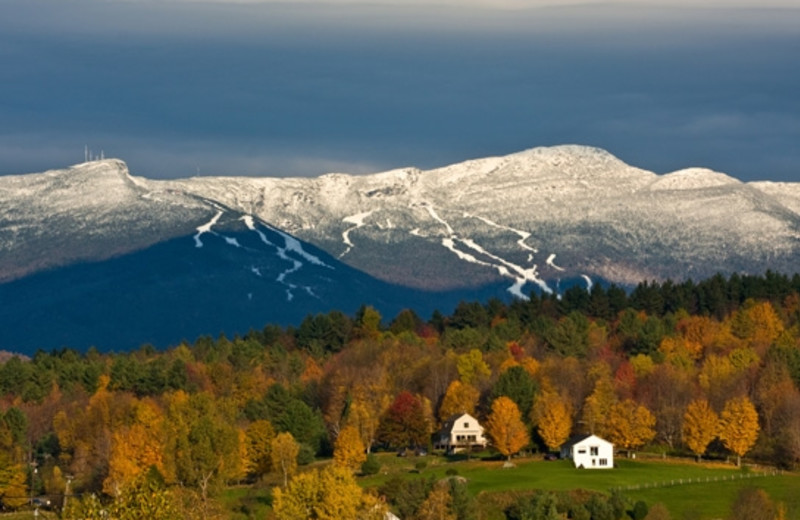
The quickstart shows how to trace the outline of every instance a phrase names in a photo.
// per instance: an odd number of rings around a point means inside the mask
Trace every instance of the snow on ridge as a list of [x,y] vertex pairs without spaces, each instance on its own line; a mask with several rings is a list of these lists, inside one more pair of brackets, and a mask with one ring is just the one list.
[[659,190],[691,190],[724,186],[743,185],[742,182],[726,174],[703,168],[687,168],[660,176],[649,188],[654,191]]

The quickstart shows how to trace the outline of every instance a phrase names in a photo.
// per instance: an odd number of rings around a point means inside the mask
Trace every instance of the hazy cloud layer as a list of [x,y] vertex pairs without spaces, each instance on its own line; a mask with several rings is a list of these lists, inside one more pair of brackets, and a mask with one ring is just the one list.
[[[0,9],[0,174],[57,168],[83,159],[84,144],[127,161],[136,175],[172,177],[200,174],[313,175],[330,171],[366,172],[408,165],[426,168],[479,156],[504,154],[539,145],[574,143],[601,146],[634,165],[662,172],[694,165],[710,167],[744,179],[799,180],[800,72],[800,9],[757,9],[745,2],[709,2],[690,8],[658,7],[645,0],[625,4],[537,7],[547,2],[509,2],[500,10],[479,1],[455,9],[442,2],[432,8],[428,2],[372,2],[365,6],[332,0],[313,4],[124,0],[3,0]],[[727,9],[733,3],[748,9]]]

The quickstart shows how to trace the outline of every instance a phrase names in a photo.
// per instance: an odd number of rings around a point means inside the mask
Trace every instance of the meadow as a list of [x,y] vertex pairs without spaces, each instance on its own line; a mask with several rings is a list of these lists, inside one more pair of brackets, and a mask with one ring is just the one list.
[[608,493],[617,489],[633,501],[642,500],[650,506],[661,501],[668,509],[673,519],[702,520],[722,519],[729,516],[731,505],[740,489],[748,486],[764,489],[774,501],[785,503],[788,519],[800,519],[800,475],[789,472],[780,472],[770,468],[737,468],[731,464],[702,462],[692,462],[686,459],[664,459],[634,460],[621,458],[615,459],[616,467],[608,470],[578,470],[568,460],[546,461],[538,457],[515,459],[513,468],[504,468],[503,461],[482,459],[453,461],[442,456],[398,458],[391,454],[379,454],[382,467],[380,474],[358,480],[365,487],[377,487],[394,475],[403,475],[407,478],[424,477],[443,478],[455,474],[466,479],[470,493],[480,498],[478,502],[484,519],[502,518],[493,508],[493,496],[511,492],[522,492],[536,489],[558,491],[565,491],[579,489]]

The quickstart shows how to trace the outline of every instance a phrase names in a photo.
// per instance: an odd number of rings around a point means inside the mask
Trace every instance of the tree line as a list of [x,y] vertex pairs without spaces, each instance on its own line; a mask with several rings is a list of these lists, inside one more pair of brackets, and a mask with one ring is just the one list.
[[[384,503],[349,480],[375,450],[430,445],[432,435],[453,413],[470,412],[486,426],[494,449],[507,458],[522,450],[543,452],[558,449],[571,434],[592,432],[610,439],[623,452],[645,449],[739,461],[744,457],[789,468],[800,465],[800,279],[769,272],[762,276],[718,276],[699,282],[646,282],[627,292],[618,286],[567,289],[561,297],[532,294],[529,301],[461,302],[450,316],[435,312],[427,321],[407,309],[388,321],[367,305],[351,317],[337,311],[309,316],[295,327],[267,326],[238,337],[202,337],[159,352],[149,344],[129,353],[78,352],[69,348],[38,352],[29,360],[14,355],[0,365],[0,502],[5,510],[20,507],[32,496],[58,497],[66,518],[87,518],[114,505],[123,519],[122,503],[157,501],[152,511],[168,511],[165,517],[209,518],[219,514],[218,490],[231,483],[255,483],[268,476],[279,477],[273,505],[280,518],[301,518],[309,504],[297,502],[297,496],[320,496],[336,482],[343,486],[339,505],[367,517]],[[338,470],[297,471],[320,457],[332,457]],[[442,488],[428,488],[429,508],[445,498]],[[384,489],[390,506],[395,495]]]

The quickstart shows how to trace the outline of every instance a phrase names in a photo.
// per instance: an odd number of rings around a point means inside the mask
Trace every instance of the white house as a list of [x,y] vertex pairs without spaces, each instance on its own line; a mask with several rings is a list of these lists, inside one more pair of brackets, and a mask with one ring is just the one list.
[[444,449],[448,451],[453,452],[477,446],[484,447],[488,444],[485,436],[484,429],[477,420],[469,414],[465,413],[452,415],[444,424],[442,428],[436,435],[434,441],[434,447],[438,449]]
[[583,436],[574,437],[567,441],[561,448],[561,458],[571,458],[576,468],[587,468],[602,469],[613,468],[614,464],[613,457],[614,453],[613,444],[595,435],[581,435]]

